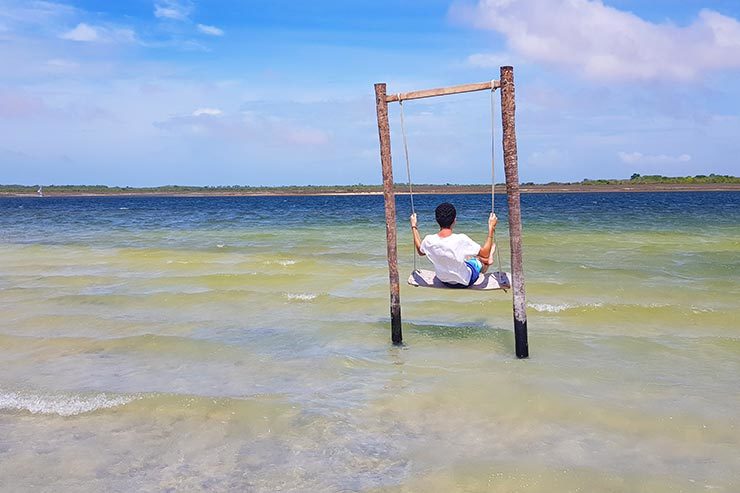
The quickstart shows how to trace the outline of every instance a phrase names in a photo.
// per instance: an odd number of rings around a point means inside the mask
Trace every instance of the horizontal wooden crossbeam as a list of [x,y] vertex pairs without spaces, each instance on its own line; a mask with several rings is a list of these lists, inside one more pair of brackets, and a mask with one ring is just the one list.
[[395,102],[401,100],[409,100],[426,98],[447,95],[495,89],[501,87],[500,82],[496,80],[486,82],[460,85],[448,87],[415,91],[404,93],[399,93],[386,96],[386,102]]

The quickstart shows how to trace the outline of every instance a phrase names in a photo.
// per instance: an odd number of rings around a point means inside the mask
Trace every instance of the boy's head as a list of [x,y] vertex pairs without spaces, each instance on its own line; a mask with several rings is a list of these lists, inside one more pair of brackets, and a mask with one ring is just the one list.
[[450,228],[454,222],[456,218],[456,211],[455,207],[451,204],[446,202],[437,206],[435,213],[436,220],[441,228]]

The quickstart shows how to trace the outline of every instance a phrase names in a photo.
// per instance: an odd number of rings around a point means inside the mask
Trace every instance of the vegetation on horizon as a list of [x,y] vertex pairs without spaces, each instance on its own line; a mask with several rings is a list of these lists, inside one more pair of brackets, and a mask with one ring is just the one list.
[[602,184],[615,185],[642,184],[703,184],[740,183],[740,177],[713,174],[707,175],[700,175],[681,177],[670,177],[659,175],[641,175],[635,172],[629,180],[609,179],[599,179],[595,180],[585,179],[579,184],[588,185],[598,185]]
[[[374,193],[382,191],[382,185],[365,185],[360,183],[353,185],[303,185],[269,186],[232,185],[220,186],[192,186],[170,185],[154,187],[124,187],[100,185],[55,185],[43,186],[43,193],[53,195],[78,194],[104,195],[133,194],[161,194],[165,195],[176,194],[269,194],[273,193],[288,194]],[[740,184],[740,177],[712,174],[681,177],[668,177],[660,175],[642,175],[635,173],[628,179],[585,179],[579,182],[551,182],[540,184],[530,182],[522,183],[521,187],[589,186],[615,186],[667,184],[671,185],[718,184]],[[447,184],[415,184],[414,189],[420,192],[444,189],[464,190],[474,192],[490,187],[490,185],[474,184]],[[0,185],[0,194],[36,194],[39,185]],[[408,185],[404,183],[395,183],[397,192],[405,191]]]

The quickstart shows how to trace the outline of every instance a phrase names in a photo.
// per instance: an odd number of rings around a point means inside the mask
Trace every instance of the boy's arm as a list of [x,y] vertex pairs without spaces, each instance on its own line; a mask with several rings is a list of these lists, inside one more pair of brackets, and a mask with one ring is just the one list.
[[418,254],[421,256],[426,256],[421,250],[421,240],[417,225],[417,218],[415,213],[411,215],[410,220],[412,230],[412,234],[414,239],[414,244]]
[[489,217],[488,228],[488,235],[486,241],[478,254],[479,257],[486,259],[490,262],[491,261],[491,257],[495,247],[494,237],[495,233],[495,230],[498,220],[495,214],[491,213]]

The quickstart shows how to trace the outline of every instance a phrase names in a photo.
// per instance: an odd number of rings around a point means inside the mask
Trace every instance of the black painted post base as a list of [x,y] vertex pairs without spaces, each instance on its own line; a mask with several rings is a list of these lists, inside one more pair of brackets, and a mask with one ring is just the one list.
[[516,353],[517,357],[521,359],[529,357],[528,341],[527,332],[527,324],[526,320],[522,321],[514,319],[514,323],[515,341]]
[[391,307],[391,321],[392,341],[394,345],[401,345],[403,341],[402,333],[401,314],[400,305]]

